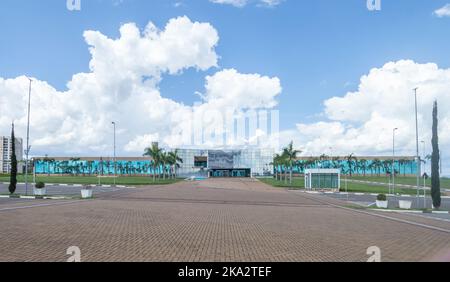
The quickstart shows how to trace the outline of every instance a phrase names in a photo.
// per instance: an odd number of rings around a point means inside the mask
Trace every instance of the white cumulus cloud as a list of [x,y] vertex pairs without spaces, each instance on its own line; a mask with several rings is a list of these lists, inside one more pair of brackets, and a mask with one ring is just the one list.
[[[325,101],[325,114],[327,120],[311,124],[299,123],[296,131],[284,132],[304,146],[306,155],[324,153],[338,155],[354,153],[361,155],[392,155],[392,128],[398,128],[396,145],[398,154],[411,156],[415,154],[416,148],[414,98],[413,89],[419,87],[418,96],[419,141],[425,141],[427,154],[431,152],[432,105],[434,100],[438,100],[439,112],[440,146],[448,175],[449,171],[450,151],[450,69],[441,69],[435,63],[421,64],[408,60],[387,63],[383,67],[373,69],[366,75],[362,77],[357,91],[348,93],[342,97],[334,97]],[[420,149],[421,155],[423,150],[420,143]]]
[[[33,153],[55,155],[67,155],[74,154],[99,155],[110,154],[111,148],[112,121],[117,121],[119,147],[123,153],[139,154],[153,141],[159,141],[165,145],[174,146],[181,146],[185,140],[180,138],[180,134],[186,127],[193,116],[215,110],[231,109],[240,110],[246,107],[271,107],[276,104],[275,97],[281,93],[280,79],[264,77],[258,74],[241,74],[235,70],[222,70],[206,78],[206,100],[199,106],[188,106],[163,96],[158,89],[163,75],[177,75],[190,67],[202,71],[218,66],[218,57],[215,50],[219,40],[218,32],[208,23],[193,22],[187,16],[169,20],[164,29],[160,30],[150,22],[142,31],[133,23],[124,24],[120,29],[120,36],[116,39],[107,37],[99,31],[85,31],[84,36],[92,56],[90,63],[90,73],[76,73],[67,84],[68,91],[59,91],[44,81],[33,77],[31,121],[31,141]],[[16,123],[17,135],[24,136],[27,121],[28,77],[23,76],[14,78],[0,78],[0,133],[7,135],[12,121]],[[236,103],[240,98],[245,104]],[[254,104],[251,99],[257,99]]]
[[218,4],[228,4],[237,7],[242,7],[246,5],[248,1],[249,0],[210,0],[210,2]]
[[450,15],[450,3],[448,4],[447,4],[440,8],[434,11],[434,14],[439,17],[449,17]]
[[245,6],[251,2],[257,2],[259,7],[274,7],[280,4],[285,0],[237,0],[208,0],[211,2],[217,4],[221,4],[232,5],[232,6],[241,8]]

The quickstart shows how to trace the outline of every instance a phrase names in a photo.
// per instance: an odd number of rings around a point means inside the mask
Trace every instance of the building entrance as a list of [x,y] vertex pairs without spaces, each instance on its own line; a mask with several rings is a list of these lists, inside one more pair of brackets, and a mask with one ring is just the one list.
[[229,177],[236,178],[247,178],[251,177],[251,169],[214,169],[210,170],[210,177],[215,178],[231,178]]

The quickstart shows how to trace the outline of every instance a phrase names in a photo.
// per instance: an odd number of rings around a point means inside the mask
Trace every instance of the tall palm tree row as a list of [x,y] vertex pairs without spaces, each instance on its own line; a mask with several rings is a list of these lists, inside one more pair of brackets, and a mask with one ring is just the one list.
[[143,156],[147,156],[152,158],[152,164],[151,162],[153,180],[155,183],[157,174],[159,179],[160,178],[166,179],[166,175],[168,179],[177,178],[177,169],[180,168],[180,164],[183,163],[183,159],[179,155],[178,150],[167,152],[163,150],[156,144],[152,144],[152,146],[145,149]]
[[277,180],[283,181],[282,180],[284,174],[284,182],[287,183],[287,173],[289,170],[289,182],[292,186],[293,171],[294,163],[296,163],[296,159],[301,152],[302,151],[294,149],[293,142],[292,142],[286,147],[282,149],[282,154],[275,154],[273,163],[276,181]]
[[[353,153],[342,159],[338,157],[331,157],[325,154],[324,154],[317,158],[312,158],[308,160],[297,160],[298,155],[302,153],[302,151],[294,149],[293,141],[287,147],[283,148],[281,154],[275,154],[273,162],[271,164],[274,168],[274,175],[275,179],[287,183],[288,179],[290,184],[292,184],[294,166],[298,173],[303,173],[305,169],[312,168],[317,168],[319,164],[324,168],[333,168],[340,169],[343,174],[348,174],[351,178],[354,174],[366,176],[368,174],[381,176],[381,173],[392,174],[392,160],[381,160],[377,158],[369,161],[368,159],[358,159]],[[405,177],[407,165],[415,164],[412,160],[398,160],[399,168],[400,169],[395,171],[396,175],[400,173],[401,168],[403,168]],[[411,167],[411,173],[413,170]]]
[[147,156],[152,158],[152,168],[153,182],[157,181],[156,180],[156,171],[161,164],[162,151],[157,144],[152,144],[152,146],[145,149],[144,152],[143,156]]
[[182,163],[183,163],[183,159],[179,156],[179,154],[178,150],[174,150],[176,151],[169,152],[168,157],[169,155],[169,163],[171,170],[171,174],[175,179],[177,176],[177,169],[180,168]]

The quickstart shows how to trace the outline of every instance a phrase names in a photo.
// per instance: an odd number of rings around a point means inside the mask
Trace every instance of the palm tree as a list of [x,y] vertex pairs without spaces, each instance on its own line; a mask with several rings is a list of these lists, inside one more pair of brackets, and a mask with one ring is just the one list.
[[287,156],[283,153],[281,156],[280,164],[281,168],[281,171],[283,175],[281,175],[280,180],[283,180],[283,176],[284,177],[284,181],[287,185],[287,173],[288,169],[287,168],[289,165],[289,163],[287,159]]
[[162,169],[162,173],[164,181],[166,179],[167,165],[170,162],[169,157],[167,152],[162,151],[161,154],[160,161],[161,159]]
[[381,160],[379,159],[375,159],[374,161],[374,165],[376,169],[378,177],[379,176],[381,176],[381,169],[383,166],[383,164]]
[[183,159],[179,156],[179,152],[178,150],[174,150],[176,151],[169,152],[169,158],[172,162],[174,177],[175,179],[177,176],[177,169],[180,168],[180,164],[184,163],[183,162]]
[[50,158],[47,157],[49,156],[45,156],[45,159],[44,157],[43,161],[47,166],[47,173],[49,177],[50,175],[50,165],[55,162],[55,160]]
[[278,180],[277,174],[278,176],[277,167],[277,160],[278,156],[277,155],[279,154],[275,154],[273,158],[273,162],[269,163],[269,165],[273,166],[274,174],[276,180]]
[[340,158],[338,157],[333,157],[332,160],[332,168],[340,168]]
[[143,156],[148,156],[152,158],[153,179],[153,182],[157,181],[156,180],[156,172],[157,166],[159,166],[161,162],[161,155],[162,151],[157,144],[152,144],[152,146],[145,149]]
[[80,160],[80,158],[72,158],[70,159],[71,165],[70,164],[71,168],[71,171],[72,175],[74,170],[75,172],[75,176],[78,176],[79,172],[79,168],[77,164]]
[[299,174],[300,174],[304,173],[305,167],[305,163],[303,161],[297,160],[295,163],[295,165],[298,170]]
[[362,159],[357,163],[359,163],[359,167],[362,169],[364,177],[366,176],[366,172],[368,168],[368,161],[366,159]]
[[290,185],[292,185],[292,178],[293,166],[293,162],[297,159],[297,155],[301,153],[301,151],[299,150],[295,150],[293,147],[293,141],[291,141],[291,142],[287,147],[283,149],[283,155],[284,155],[287,162],[287,164],[289,167],[290,181]]
[[322,154],[319,158],[320,166],[323,167],[324,167],[323,163],[329,159],[329,158],[326,154]]
[[[273,163],[275,170],[275,177],[277,181],[278,179],[278,174],[280,177],[280,182],[282,179],[282,174],[281,176],[283,161],[284,163],[284,156],[279,154],[275,154]],[[281,171],[278,170],[281,168]]]
[[392,165],[392,161],[388,160],[384,160],[386,161],[382,161],[382,166],[385,172],[386,176],[388,175],[392,175],[394,173],[391,171]]
[[93,166],[94,162],[92,161],[87,161],[87,167],[89,176],[93,175],[92,174]]
[[353,153],[348,156],[347,155],[347,160],[349,176],[352,177],[353,171],[353,164],[357,162],[357,158],[355,157]]

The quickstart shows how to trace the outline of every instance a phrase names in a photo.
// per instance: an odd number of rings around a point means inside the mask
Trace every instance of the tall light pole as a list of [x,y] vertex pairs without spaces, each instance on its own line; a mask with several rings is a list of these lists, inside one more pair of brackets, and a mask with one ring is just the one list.
[[416,129],[416,151],[417,171],[417,194],[417,198],[419,198],[420,194],[419,190],[420,188],[421,165],[421,162],[419,152],[419,140],[418,121],[418,116],[417,97],[417,92],[418,88],[417,87],[414,89],[415,105],[415,109]]
[[426,173],[426,169],[425,162],[427,156],[426,153],[426,146],[425,141],[422,140],[421,142],[422,144],[423,156],[424,166],[425,166],[423,170],[423,173]]
[[393,187],[392,191],[395,196],[395,134],[398,129],[399,128],[394,128],[393,131],[393,150],[392,169],[391,174],[392,172],[392,187]]
[[426,171],[426,164],[425,162],[426,158],[425,141],[421,141],[421,142],[423,146],[423,161],[424,167],[423,172],[423,181],[424,199],[424,208],[426,208],[426,179],[425,175]]
[[334,168],[333,165],[333,148],[331,147],[329,147],[330,153],[329,160],[329,164],[330,168]]
[[25,165],[25,181],[26,195],[28,195],[28,168],[29,164],[28,164],[30,148],[29,141],[30,118],[30,113],[31,95],[32,79],[31,79],[27,77],[29,81],[28,105],[27,120],[27,127],[26,148],[25,152],[26,156]]
[[116,186],[116,124],[117,123],[113,122],[112,123],[114,130],[114,143],[113,147],[114,146],[113,150],[114,150],[113,156],[115,157],[113,157],[114,165],[114,186]]

